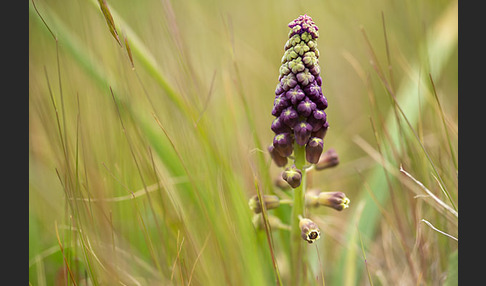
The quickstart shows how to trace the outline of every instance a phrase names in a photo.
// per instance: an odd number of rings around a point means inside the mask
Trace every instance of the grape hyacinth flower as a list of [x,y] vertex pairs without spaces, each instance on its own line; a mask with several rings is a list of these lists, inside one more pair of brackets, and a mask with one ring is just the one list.
[[270,154],[277,166],[281,167],[287,163],[284,159],[292,155],[295,143],[306,148],[308,154],[306,158],[308,163],[316,164],[323,150],[323,139],[329,125],[325,111],[328,105],[327,100],[322,91],[322,81],[319,64],[319,52],[317,48],[318,28],[310,16],[302,15],[289,23],[289,38],[284,47],[284,53],[279,71],[278,83],[275,92],[275,96],[272,114],[275,118],[270,128],[275,134],[273,143],[269,148]]
[[320,192],[316,194],[312,192],[308,192],[305,196],[305,203],[307,207],[314,207],[323,206],[332,208],[338,211],[341,211],[349,207],[350,199],[346,197],[345,193],[341,192]]
[[[272,142],[267,148],[271,158],[276,165],[284,170],[279,178],[275,181],[275,185],[286,192],[291,190],[292,199],[281,199],[273,195],[263,195],[261,203],[256,195],[249,200],[250,209],[254,212],[256,216],[261,217],[263,205],[268,211],[283,204],[291,205],[290,225],[283,228],[290,230],[290,245],[289,252],[290,285],[300,286],[303,280],[301,276],[305,271],[305,262],[302,258],[304,250],[302,240],[310,244],[316,242],[321,236],[321,232],[317,224],[307,217],[306,212],[313,207],[322,206],[330,207],[340,211],[349,206],[349,200],[342,192],[322,192],[306,194],[307,183],[305,174],[313,170],[329,168],[335,162],[333,154],[327,152],[323,153],[325,136],[329,127],[326,111],[328,104],[327,98],[323,95],[321,71],[319,64],[319,51],[317,47],[318,29],[311,17],[307,15],[302,15],[288,24],[290,30],[285,44],[271,113],[274,117],[270,127],[274,134]],[[282,230],[282,224],[268,216],[268,223]],[[256,223],[260,228],[264,225],[262,219],[256,218]]]
[[299,226],[301,230],[301,237],[310,244],[311,244],[320,238],[320,230],[316,223],[309,219],[300,217]]

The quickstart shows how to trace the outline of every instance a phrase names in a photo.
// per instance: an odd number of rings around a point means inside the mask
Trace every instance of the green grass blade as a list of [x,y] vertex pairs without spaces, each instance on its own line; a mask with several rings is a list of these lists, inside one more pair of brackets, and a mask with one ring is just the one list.
[[[454,2],[445,12],[443,16],[438,21],[428,32],[427,45],[428,54],[430,57],[430,68],[435,78],[439,78],[443,68],[457,46],[457,2]],[[418,110],[417,96],[413,96],[417,90],[417,85],[421,67],[417,62],[412,68],[413,73],[411,77],[403,81],[396,92],[398,101],[404,113],[407,117],[411,125],[415,125],[419,117]],[[363,202],[364,208],[360,216],[357,220],[357,228],[363,236],[366,241],[373,239],[380,217],[380,213],[372,198],[365,192],[362,192],[363,195],[358,200]],[[338,272],[342,275],[336,275],[337,280],[335,285],[357,285],[362,273],[363,264],[356,264],[355,259],[355,255],[351,255],[349,248],[344,250],[341,253]],[[381,166],[377,166],[371,171],[368,180],[370,187],[379,203],[382,205],[388,200],[389,195],[386,179],[383,175]],[[400,131],[394,119],[395,115],[392,110],[386,119],[386,129],[388,130],[391,140],[390,144],[398,147],[401,139],[400,135]],[[346,235],[346,246],[355,245],[356,241],[356,224],[350,223],[347,228]],[[352,216],[356,216],[357,209],[354,209]],[[437,33],[443,37],[436,37]]]

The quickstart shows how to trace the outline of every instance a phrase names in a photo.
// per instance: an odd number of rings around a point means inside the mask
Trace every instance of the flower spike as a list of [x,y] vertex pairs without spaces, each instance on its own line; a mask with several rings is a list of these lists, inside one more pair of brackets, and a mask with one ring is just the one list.
[[[272,123],[271,128],[276,134],[276,139],[284,139],[284,147],[274,139],[273,146],[280,157],[289,157],[293,150],[288,146],[296,143],[301,146],[305,146],[312,154],[306,157],[308,163],[316,164],[321,152],[322,140],[309,140],[314,137],[323,139],[328,126],[325,110],[329,104],[322,91],[322,78],[320,74],[321,69],[319,65],[319,51],[317,47],[317,40],[319,36],[318,29],[311,17],[307,15],[302,15],[288,24],[290,29],[289,38],[285,45],[279,73],[272,112],[275,119]],[[271,154],[277,166],[281,167],[285,160],[275,160],[274,155]],[[283,138],[282,134],[290,134]]]

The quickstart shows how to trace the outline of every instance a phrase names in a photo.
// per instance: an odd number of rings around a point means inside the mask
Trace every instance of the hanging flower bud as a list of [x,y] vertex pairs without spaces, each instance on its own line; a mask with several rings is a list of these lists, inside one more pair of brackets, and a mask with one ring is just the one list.
[[346,196],[343,192],[320,192],[317,200],[319,205],[324,206],[330,207],[336,210],[341,211],[349,207],[350,200]]
[[[319,51],[317,47],[318,28],[310,16],[302,15],[289,23],[289,38],[285,45],[280,67],[277,86],[275,92],[276,96],[271,114],[277,118],[272,123],[271,128],[277,136],[284,133],[290,134],[289,145],[293,145],[294,141],[301,146],[308,144],[311,137],[323,138],[328,126],[325,110],[328,105],[327,100],[322,92],[322,79],[320,75],[319,58]],[[275,150],[283,157],[289,157],[291,153],[286,141],[285,149],[274,141]],[[309,157],[314,163],[315,155]],[[316,146],[307,148],[312,150]]]
[[312,131],[317,131],[322,128],[322,127],[326,121],[327,117],[325,112],[323,110],[319,110],[317,109],[313,111],[311,116],[308,117],[308,121],[312,127]]
[[302,174],[301,170],[297,169],[294,164],[291,167],[287,167],[283,173],[282,172],[282,177],[292,188],[296,188],[301,185]]
[[[265,206],[266,210],[277,208],[280,204],[280,200],[277,196],[271,195],[263,195],[262,199]],[[257,195],[252,196],[249,201],[249,206],[251,210],[255,213],[260,213],[262,210],[261,205],[259,199]]]
[[313,131],[311,135],[313,137],[317,137],[323,139],[324,139],[325,136],[329,127],[329,125],[327,121],[326,122],[319,130],[315,131]]
[[339,164],[339,160],[337,152],[332,148],[331,148],[326,151],[327,152],[322,153],[315,167],[316,170],[322,170],[324,169],[333,167]]
[[272,143],[270,146],[269,144],[268,150],[272,159],[278,167],[283,167],[287,164],[288,160],[287,157],[285,157],[281,156],[279,152],[276,151]]
[[293,151],[293,145],[291,135],[288,133],[282,133],[275,136],[273,142],[273,147],[274,145],[276,151],[283,157],[287,157],[291,155]]
[[312,126],[308,123],[304,121],[299,122],[294,128],[294,132],[296,143],[302,146],[303,146],[307,143],[311,135],[312,130]]
[[306,151],[305,156],[306,154],[306,160],[310,163],[314,164],[318,163],[318,162],[323,150],[323,142],[322,138],[312,137],[309,141],[306,146]]
[[310,244],[312,244],[312,243],[320,238],[320,231],[318,226],[312,220],[305,218],[300,217],[299,226],[301,230],[301,237]]
[[291,128],[284,123],[283,122],[280,118],[281,117],[276,117],[278,118],[275,118],[271,125],[271,130],[274,131],[275,134],[286,133],[290,133],[292,132]]

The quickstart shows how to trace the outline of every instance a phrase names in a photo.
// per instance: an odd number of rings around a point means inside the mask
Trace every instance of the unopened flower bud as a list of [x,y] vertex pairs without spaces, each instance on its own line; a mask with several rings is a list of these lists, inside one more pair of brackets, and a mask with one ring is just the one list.
[[302,174],[301,170],[297,169],[294,164],[291,167],[287,167],[283,173],[282,172],[282,177],[292,188],[296,188],[301,185]]
[[274,119],[271,125],[271,130],[274,131],[275,134],[288,133],[292,132],[291,128],[284,123],[280,118],[281,117],[278,117]]
[[[277,208],[280,204],[280,200],[277,196],[271,195],[263,195],[262,199],[266,209],[272,209]],[[254,195],[249,201],[249,206],[251,210],[255,213],[260,213],[262,210],[261,205],[259,199],[257,195]]]
[[302,121],[295,125],[294,130],[295,139],[298,145],[304,146],[308,141],[311,135],[312,130],[312,126],[308,123],[304,121]]
[[299,117],[297,112],[293,107],[289,107],[282,111],[282,112],[280,116],[281,120],[288,126],[292,128],[298,123],[298,117]]
[[330,207],[335,209],[336,210],[341,211],[349,207],[350,200],[346,196],[343,192],[323,192],[319,193],[317,201],[319,205]]
[[299,225],[299,226],[301,230],[301,237],[310,244],[319,239],[320,237],[320,231],[318,226],[312,220],[305,218],[300,218]]
[[285,157],[281,156],[279,152],[276,151],[272,143],[268,148],[268,150],[272,159],[277,166],[279,167],[283,167],[287,164],[288,160],[287,157]]
[[287,157],[291,155],[293,151],[293,144],[291,136],[289,133],[280,133],[282,134],[278,134],[274,137],[273,144],[273,145],[276,151],[283,157]]
[[330,149],[323,153],[321,155],[315,167],[316,170],[322,170],[328,168],[333,167],[339,164],[339,160],[337,152],[332,148],[330,148]]
[[316,109],[311,113],[313,114],[308,117],[308,121],[312,127],[312,131],[317,131],[322,128],[322,127],[325,123],[327,118],[326,113],[322,110]]
[[306,159],[309,163],[314,164],[318,163],[318,162],[323,150],[323,142],[322,138],[312,137],[308,142],[306,146],[306,151],[305,156],[306,154]]

